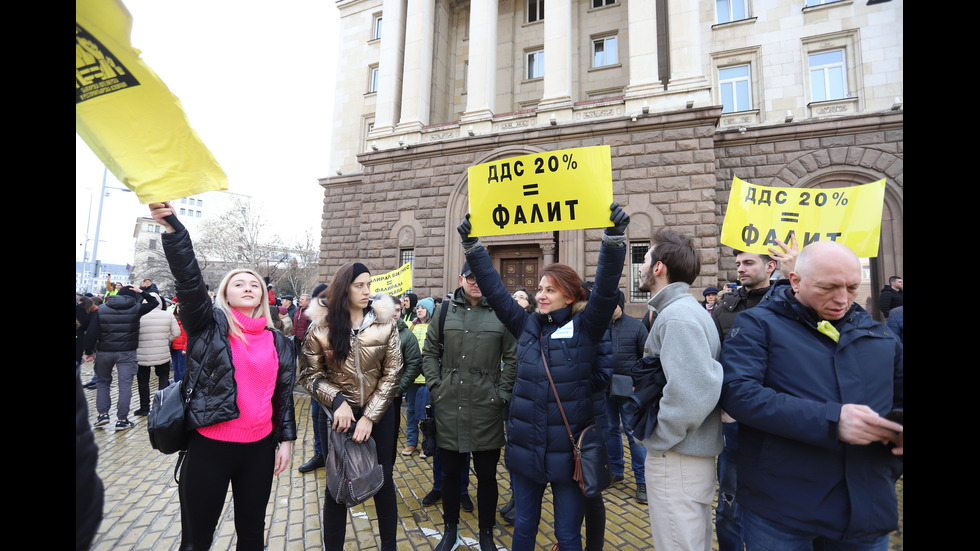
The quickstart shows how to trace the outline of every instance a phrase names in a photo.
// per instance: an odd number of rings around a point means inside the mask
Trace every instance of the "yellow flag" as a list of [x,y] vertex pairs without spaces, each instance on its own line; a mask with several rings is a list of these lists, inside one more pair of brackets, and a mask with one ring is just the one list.
[[132,17],[120,0],[76,0],[76,131],[116,177],[137,194],[141,203],[159,202],[187,196],[206,191],[227,189],[227,177],[213,156],[190,125],[179,101],[153,71],[139,57],[139,51],[132,47],[130,40]]

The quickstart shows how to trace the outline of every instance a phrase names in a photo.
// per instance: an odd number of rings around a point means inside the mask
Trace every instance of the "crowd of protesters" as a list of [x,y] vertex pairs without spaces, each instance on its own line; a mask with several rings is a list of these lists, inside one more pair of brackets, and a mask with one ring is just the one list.
[[[311,457],[298,468],[304,474],[322,468],[332,432],[347,432],[355,443],[373,441],[384,482],[373,496],[382,551],[395,550],[397,507],[392,471],[399,456],[433,458],[432,488],[420,502],[427,507],[442,501],[444,528],[436,551],[451,551],[461,546],[460,510],[471,512],[470,471],[475,472],[479,549],[495,550],[499,482],[512,488],[512,499],[498,513],[515,528],[508,548],[523,551],[536,548],[545,490],[551,487],[556,544],[561,550],[603,549],[606,513],[601,495],[586,497],[575,479],[574,436],[595,423],[607,434],[613,484],[625,480],[624,443],[630,449],[637,502],[649,510],[652,539],[658,551],[711,548],[715,525],[710,508],[718,490],[717,538],[722,550],[815,545],[828,549],[887,549],[888,533],[896,528],[894,481],[901,473],[902,343],[854,302],[855,256],[836,242],[799,249],[781,242],[768,256],[734,251],[741,284],[727,293],[708,286],[697,300],[690,286],[700,272],[700,255],[687,236],[659,230],[639,272],[640,289],[650,291],[649,312],[642,322],[625,314],[621,281],[629,216],[614,202],[601,242],[594,282],[587,283],[571,267],[558,263],[543,267],[537,290],[507,289],[466,218],[458,228],[466,261],[458,272],[458,287],[443,296],[420,297],[411,292],[395,297],[372,293],[370,267],[354,258],[336,270],[330,282],[298,296],[274,296],[270,282],[251,270],[232,270],[213,294],[203,282],[189,236],[167,204],[151,204],[151,215],[166,228],[163,244],[179,292],[165,298],[149,278],[138,287],[107,281],[104,296],[76,295],[76,374],[83,361],[95,361],[95,376],[82,387],[98,391],[95,428],[109,428],[110,388],[114,372],[119,382],[115,430],[128,430],[132,378],[138,379],[139,417],[149,414],[151,369],[159,389],[206,375],[219,383],[198,386],[187,403],[191,438],[180,476],[182,549],[209,549],[229,484],[234,495],[238,549],[262,549],[271,478],[288,467],[296,437],[293,392],[296,382],[310,394],[315,438]],[[650,429],[633,433],[628,411],[642,369],[654,358],[666,379]],[[324,548],[342,550],[347,540],[347,507],[326,492],[321,518]],[[767,470],[763,452],[772,446],[821,473],[799,481],[782,460]],[[840,384],[824,368],[837,362],[873,371],[874,381]],[[808,375],[802,375],[783,364],[792,357],[772,335],[783,335],[807,349]],[[406,403],[405,445],[399,452],[401,401]],[[496,468],[503,454],[508,477],[498,482]],[[854,507],[875,503],[872,517]]]

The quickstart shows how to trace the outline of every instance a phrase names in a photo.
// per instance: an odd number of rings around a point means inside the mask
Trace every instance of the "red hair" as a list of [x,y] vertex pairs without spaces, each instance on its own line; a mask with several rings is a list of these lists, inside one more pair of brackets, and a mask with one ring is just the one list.
[[583,284],[576,271],[568,265],[561,263],[555,263],[545,267],[541,273],[541,277],[547,277],[554,287],[563,295],[568,298],[572,299],[573,303],[587,300],[587,296]]

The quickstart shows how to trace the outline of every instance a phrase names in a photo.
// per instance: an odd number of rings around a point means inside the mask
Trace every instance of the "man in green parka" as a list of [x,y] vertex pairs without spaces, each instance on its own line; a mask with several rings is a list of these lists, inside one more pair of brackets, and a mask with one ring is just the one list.
[[471,454],[477,477],[477,503],[479,523],[480,551],[497,550],[493,538],[497,500],[496,466],[504,443],[503,407],[509,402],[516,375],[517,340],[497,318],[485,300],[468,265],[464,263],[459,279],[459,286],[448,303],[444,320],[441,307],[435,312],[423,345],[423,370],[436,418],[436,439],[442,459],[443,475],[442,484],[445,530],[437,551],[450,551],[459,546],[460,477],[467,453]]

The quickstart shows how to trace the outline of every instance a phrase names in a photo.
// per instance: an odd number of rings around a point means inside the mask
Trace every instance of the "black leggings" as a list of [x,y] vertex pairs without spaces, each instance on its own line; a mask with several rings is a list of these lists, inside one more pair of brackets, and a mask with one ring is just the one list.
[[275,448],[270,435],[254,443],[225,442],[207,438],[192,430],[187,452],[181,467],[179,490],[181,509],[181,550],[202,551],[210,548],[220,514],[225,502],[229,482],[232,488],[238,551],[264,550],[266,509],[269,501],[275,464]]
[[[395,426],[395,416],[401,414],[390,406],[380,421],[373,426],[371,436],[375,442],[379,463],[382,467],[384,475],[384,484],[373,498],[378,517],[376,521],[381,541],[380,551],[396,551],[397,508],[395,487],[392,478],[395,442],[394,434]],[[324,549],[330,551],[343,551],[346,537],[346,529],[348,510],[347,506],[337,503],[325,490],[322,518],[322,530]],[[328,454],[330,423],[321,404],[319,423],[323,453]],[[358,408],[354,408],[355,420],[362,416]]]
[[[496,467],[499,460],[500,448],[491,450],[470,452],[477,478],[477,506],[480,529],[490,529],[494,527],[498,494],[496,475]],[[460,504],[462,471],[466,463],[466,454],[440,447],[439,451],[441,455],[443,472],[442,489],[445,524],[458,524]]]

